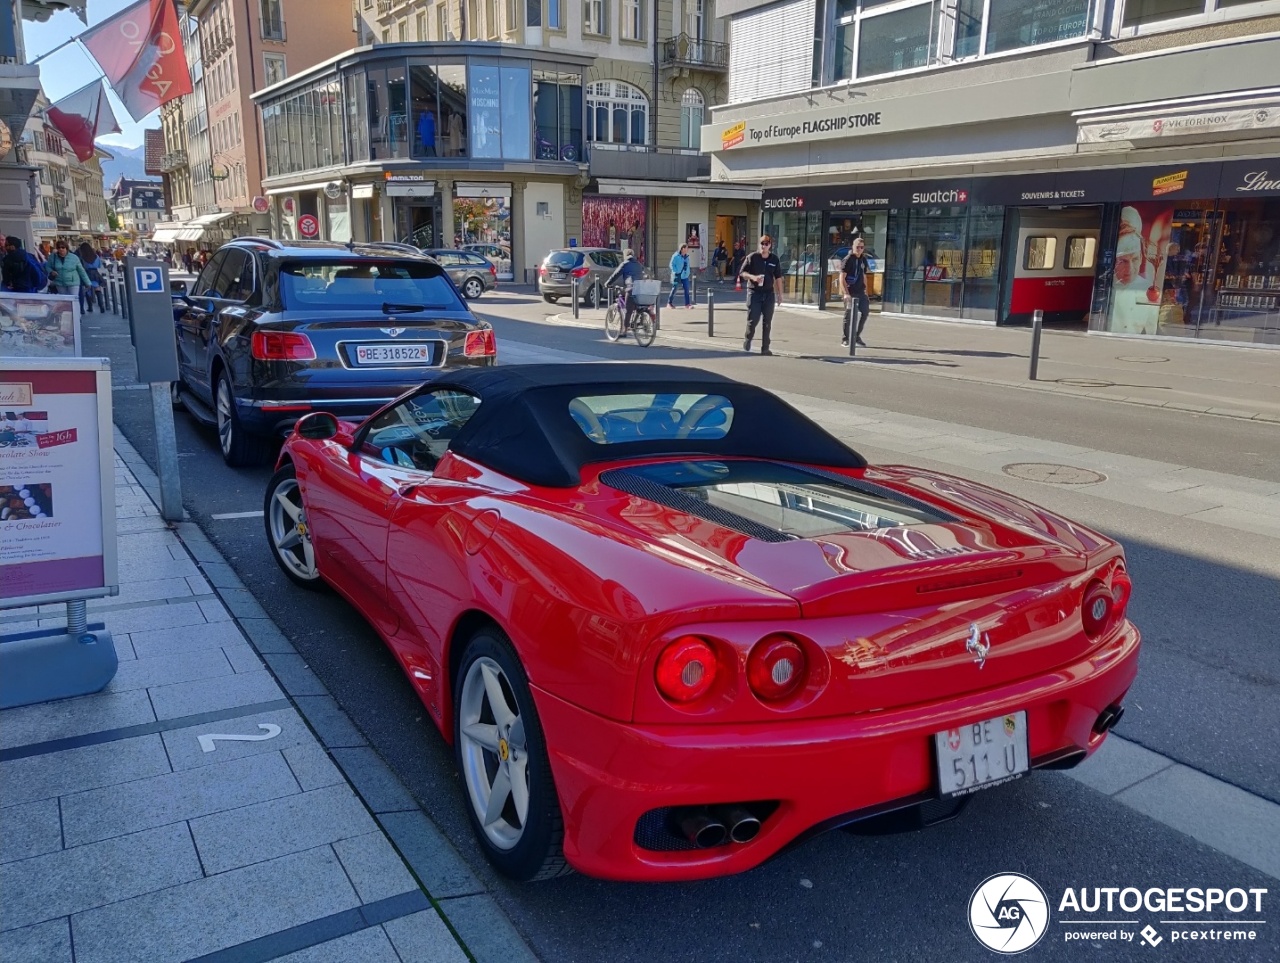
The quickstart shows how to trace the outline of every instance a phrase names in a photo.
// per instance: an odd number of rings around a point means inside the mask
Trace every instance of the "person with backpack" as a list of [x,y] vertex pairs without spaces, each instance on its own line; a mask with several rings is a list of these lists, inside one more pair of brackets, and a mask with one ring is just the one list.
[[53,254],[46,263],[49,276],[50,291],[58,294],[69,295],[78,299],[81,286],[88,287],[92,284],[79,256],[69,251],[68,242],[61,238],[57,241]]
[[47,275],[42,264],[31,252],[24,250],[22,240],[15,236],[6,236],[5,247],[6,252],[0,265],[4,289],[17,293],[37,293],[43,291],[47,284]]
[[692,308],[689,280],[690,276],[689,250],[687,244],[682,244],[679,249],[672,257],[669,264],[672,285],[668,301],[668,307],[673,309],[677,285],[682,285],[686,309]]
[[82,313],[92,313],[95,296],[101,313],[106,313],[106,299],[103,283],[102,273],[103,265],[100,258],[88,242],[83,242],[78,249],[77,253],[90,280],[90,287],[81,287],[80,298]]

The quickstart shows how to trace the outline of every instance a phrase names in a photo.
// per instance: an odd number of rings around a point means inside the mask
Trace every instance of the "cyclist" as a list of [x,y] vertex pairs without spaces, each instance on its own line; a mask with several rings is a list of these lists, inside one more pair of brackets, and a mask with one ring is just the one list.
[[607,290],[620,283],[625,285],[626,291],[625,313],[624,314],[625,324],[629,327],[633,313],[636,308],[632,295],[632,283],[645,277],[647,271],[644,265],[636,257],[633,249],[628,249],[622,262],[609,277],[605,283]]

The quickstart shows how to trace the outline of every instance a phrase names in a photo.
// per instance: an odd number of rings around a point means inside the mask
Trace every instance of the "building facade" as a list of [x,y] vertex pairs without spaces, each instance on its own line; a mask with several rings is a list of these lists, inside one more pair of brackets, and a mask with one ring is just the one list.
[[353,45],[353,21],[345,3],[308,0],[193,0],[187,4],[183,30],[194,90],[181,103],[187,145],[182,148],[176,135],[171,140],[170,173],[180,172],[184,161],[190,183],[189,202],[179,206],[188,216],[164,227],[163,239],[213,246],[235,235],[265,232],[270,228],[262,185],[267,161],[251,93],[285,77],[290,61],[304,67],[320,63]]
[[886,313],[992,323],[1024,322],[1038,308],[1050,319],[1124,335],[1200,338],[1256,345],[1280,345],[1280,2],[1087,0],[860,0],[723,0],[732,23],[728,96],[702,131],[715,182],[763,185],[761,228],[777,236],[791,300],[820,307],[840,304],[838,266],[853,237],[864,237],[873,259],[872,294]]
[[22,17],[46,19],[52,11],[43,7],[37,8],[11,2],[0,13],[0,236],[18,236],[29,249],[36,243],[33,221],[41,205],[37,166],[30,162],[24,138],[30,118],[40,92],[39,67],[26,64],[22,36]]
[[82,163],[72,153],[67,156],[75,206],[74,213],[74,234],[84,238],[100,239],[110,234],[106,200],[104,194],[104,173],[101,167],[101,160],[113,158],[111,154],[102,148],[95,148],[94,155]]
[[116,214],[120,232],[130,232],[136,239],[151,239],[165,212],[165,199],[162,181],[140,181],[120,177],[112,187],[107,201]]
[[[375,47],[370,56],[401,64],[389,69],[386,93],[373,81],[364,93],[363,116],[377,119],[365,137],[344,145],[364,174],[414,176],[421,195],[430,189],[435,200],[391,201],[384,220],[381,201],[363,195],[370,187],[386,198],[376,177],[350,198],[355,236],[442,244],[489,242],[508,248],[501,265],[506,277],[530,278],[548,249],[570,243],[635,248],[648,263],[661,266],[683,240],[695,241],[695,264],[707,258],[719,226],[729,246],[754,223],[759,193],[755,187],[710,183],[708,159],[699,147],[707,106],[725,98],[729,48],[710,0],[602,0],[598,2],[469,0],[458,4],[407,0],[352,0],[358,42]],[[533,65],[528,99],[529,116],[518,119],[502,97],[472,96],[471,89],[484,93],[488,80],[480,62],[450,64],[439,81],[475,106],[461,112],[429,92],[431,80],[415,86],[414,71],[454,43],[450,57],[472,50]],[[532,183],[558,185],[544,196],[517,201],[521,178],[493,179],[489,164],[497,149],[508,164],[532,164]],[[468,120],[485,118],[483,99],[497,105],[506,142],[499,148]],[[488,203],[502,227],[475,216],[476,201]],[[292,181],[269,175],[270,191],[287,192]],[[292,197],[286,202],[300,212],[304,199]]]
[[27,160],[36,170],[36,206],[31,226],[35,242],[52,241],[60,235],[67,236],[76,231],[76,208],[70,161],[76,160],[62,136],[46,122],[44,113],[50,103],[42,92],[36,100],[34,113],[28,121],[23,136],[24,153]]

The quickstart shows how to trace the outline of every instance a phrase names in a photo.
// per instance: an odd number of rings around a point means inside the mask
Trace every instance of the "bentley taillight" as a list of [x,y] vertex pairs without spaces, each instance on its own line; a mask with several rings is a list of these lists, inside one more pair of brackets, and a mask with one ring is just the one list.
[[313,345],[306,335],[293,332],[259,331],[253,333],[251,340],[251,356],[257,360],[270,361],[314,360],[317,356]]
[[697,636],[683,636],[668,645],[660,654],[655,672],[656,685],[662,695],[673,702],[682,703],[692,702],[710,690],[716,678],[717,664],[715,653],[710,644]]
[[807,675],[807,661],[802,647],[793,639],[784,635],[773,635],[763,639],[754,646],[748,658],[747,667],[747,677],[750,688],[762,700],[770,702],[780,701],[797,692],[804,683]]
[[496,355],[496,343],[493,329],[482,329],[466,333],[464,352],[465,357],[487,357]]

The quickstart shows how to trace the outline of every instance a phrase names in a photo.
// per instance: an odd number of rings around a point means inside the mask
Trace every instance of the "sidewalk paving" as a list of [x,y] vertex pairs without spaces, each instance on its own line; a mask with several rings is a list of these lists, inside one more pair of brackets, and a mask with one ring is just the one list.
[[[371,963],[460,963],[469,959],[517,963],[535,958],[489,895],[249,595],[211,544],[188,522],[171,529],[162,520],[143,483],[155,483],[141,458],[117,432],[116,486],[121,595],[89,602],[90,623],[105,622],[121,659],[117,675],[101,694],[0,711],[0,959],[8,963],[127,963],[196,960],[206,963],[361,961]],[[64,624],[65,605],[0,611],[0,636]]]
[[[1031,334],[1028,328],[914,319],[872,313],[863,332],[868,348],[858,348],[855,361],[840,344],[843,317],[839,312],[792,308],[784,304],[774,316],[771,350],[777,355],[892,367],[896,371],[1248,419],[1280,423],[1280,349],[1225,346],[1208,341],[1127,338],[1048,328],[1043,333],[1037,382],[1028,380]],[[706,286],[698,286],[699,303],[691,310],[662,308],[659,342],[674,340],[741,354],[746,315],[744,296],[727,284],[710,286],[715,294],[715,338],[707,337]],[[604,310],[582,309],[576,323],[568,311],[555,316],[556,322],[603,328]],[[760,352],[759,331],[753,349]]]

